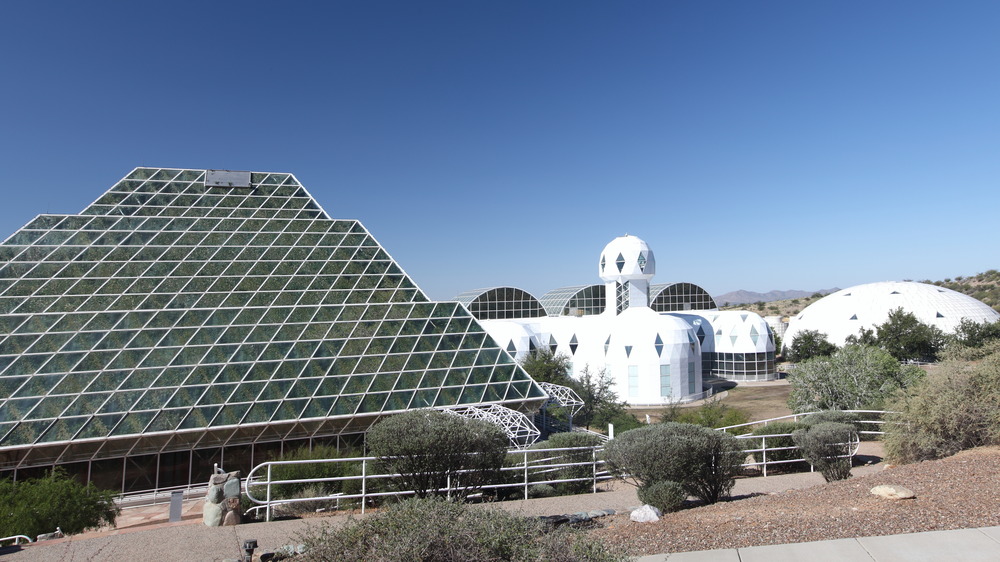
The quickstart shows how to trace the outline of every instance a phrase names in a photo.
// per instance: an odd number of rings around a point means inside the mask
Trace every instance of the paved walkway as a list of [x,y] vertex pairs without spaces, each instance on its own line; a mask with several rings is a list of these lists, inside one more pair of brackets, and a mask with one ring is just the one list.
[[654,555],[638,558],[637,562],[822,562],[932,562],[951,561],[974,562],[995,562],[1000,560],[1000,526],[983,528],[936,531],[908,534],[752,547]]
[[[336,525],[349,521],[355,515],[341,515],[210,528],[201,524],[201,500],[185,501],[182,522],[167,523],[169,504],[123,510],[116,528],[13,548],[0,549],[0,562],[27,562],[110,560],[215,560],[238,559],[243,540],[254,539],[259,543],[258,553],[275,550],[284,545],[297,543],[296,536],[312,526],[328,523]],[[888,536],[657,555],[638,558],[643,562],[747,562],[824,561],[894,562],[898,561],[981,560],[1000,561],[1000,527],[992,527]],[[627,510],[638,505],[635,489],[619,481],[601,485],[606,489],[600,493],[504,502],[490,505],[531,516],[564,514],[603,509]],[[775,492],[803,488],[824,483],[821,474],[808,472],[738,480],[733,495]],[[855,476],[882,469],[881,464],[855,467]],[[876,454],[877,443],[863,442],[860,454]]]

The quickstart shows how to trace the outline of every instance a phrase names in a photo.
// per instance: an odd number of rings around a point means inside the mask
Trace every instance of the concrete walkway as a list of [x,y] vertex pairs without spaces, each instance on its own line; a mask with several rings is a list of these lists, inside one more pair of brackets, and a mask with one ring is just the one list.
[[963,529],[812,542],[654,555],[639,557],[636,562],[841,562],[938,562],[943,561],[982,562],[994,562],[1000,560],[1000,527],[985,527],[973,529]]

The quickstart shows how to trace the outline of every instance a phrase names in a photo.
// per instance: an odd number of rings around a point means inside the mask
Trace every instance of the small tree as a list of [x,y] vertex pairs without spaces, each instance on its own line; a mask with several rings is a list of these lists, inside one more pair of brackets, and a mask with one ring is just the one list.
[[617,393],[613,390],[614,380],[603,368],[595,372],[587,365],[583,370],[578,380],[574,382],[574,388],[584,403],[584,405],[574,417],[574,421],[588,428],[601,423],[607,423],[613,419],[625,413],[625,403],[619,402]]
[[853,425],[833,422],[823,422],[795,431],[792,435],[793,439],[807,461],[821,472],[827,482],[846,479],[851,477],[851,451],[857,440],[857,432]]
[[815,357],[829,356],[837,350],[836,346],[828,341],[827,335],[815,330],[806,330],[796,334],[794,339],[788,349],[787,358],[788,360],[796,363],[805,361]]
[[712,428],[717,428],[743,424],[750,421],[746,412],[740,409],[729,407],[716,397],[695,408],[682,408],[674,404],[666,408],[661,416],[661,422],[675,422],[692,424]]
[[625,433],[609,442],[605,450],[605,457],[611,470],[637,486],[669,481],[677,482],[683,486],[686,492],[708,503],[714,503],[728,495],[734,484],[744,456],[740,442],[730,435],[699,426],[676,423],[663,423],[643,427]]
[[539,348],[521,360],[521,366],[536,382],[545,382],[567,386],[571,385],[570,370],[570,359],[564,354],[555,354],[545,348]]
[[848,345],[828,357],[818,357],[800,364],[789,374],[788,379],[792,387],[787,403],[796,412],[826,410],[881,409],[883,402],[897,390],[908,386],[923,377],[923,370],[911,365],[903,366],[884,350],[867,346]]
[[963,318],[956,329],[954,335],[954,341],[960,345],[976,348],[982,347],[990,343],[1000,340],[1000,320],[989,323],[980,322],[967,318]]
[[940,329],[919,321],[913,313],[899,308],[890,312],[886,322],[875,327],[879,347],[887,351],[899,361],[914,360],[932,361],[936,360],[937,354],[944,344],[944,336]]
[[15,482],[7,480],[0,481],[0,535],[7,536],[22,534],[34,537],[40,534],[54,532],[58,526],[66,534],[74,534],[105,525],[113,525],[121,509],[113,502],[116,493],[98,489],[91,483],[84,485],[66,474],[62,469],[56,468],[48,475],[41,478]]
[[418,497],[448,494],[442,490],[450,486],[459,489],[450,493],[463,497],[475,491],[484,484],[497,480],[506,457],[509,440],[497,426],[486,421],[469,419],[433,410],[414,410],[386,418],[374,426],[367,434],[367,443],[372,455],[379,457],[381,468],[401,475],[394,483],[401,490],[413,490]]

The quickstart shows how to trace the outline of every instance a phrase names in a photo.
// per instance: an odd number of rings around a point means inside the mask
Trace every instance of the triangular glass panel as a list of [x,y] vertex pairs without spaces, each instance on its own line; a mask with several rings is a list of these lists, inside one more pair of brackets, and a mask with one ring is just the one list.
[[606,356],[607,354],[610,346],[611,336],[609,335],[604,345],[604,352]]
[[856,313],[849,318],[849,320],[858,320]]
[[638,259],[638,264],[640,269],[643,273],[647,262],[647,260],[644,254],[640,252]]
[[616,265],[619,273],[621,273],[626,262],[625,258],[624,257],[620,252],[618,256],[616,259]]
[[944,318],[944,315],[939,312],[936,312],[936,318]]
[[755,326],[751,326],[750,335],[751,338],[755,345],[758,343],[759,337],[759,333]]
[[570,341],[569,345],[571,352],[574,356],[576,352],[578,347],[578,342],[577,337],[574,333]]
[[632,349],[633,346],[629,345],[624,346],[624,347],[626,354],[627,357],[631,357],[630,356]]

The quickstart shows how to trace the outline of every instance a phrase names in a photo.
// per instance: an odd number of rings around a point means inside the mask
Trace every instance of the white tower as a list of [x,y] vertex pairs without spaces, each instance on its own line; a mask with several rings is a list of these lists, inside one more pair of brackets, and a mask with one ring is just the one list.
[[649,307],[649,281],[655,274],[655,260],[652,252],[644,241],[638,237],[626,235],[612,240],[602,251],[599,263],[599,274],[606,284],[606,304],[604,314],[617,315],[631,307]]

